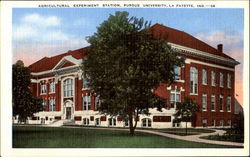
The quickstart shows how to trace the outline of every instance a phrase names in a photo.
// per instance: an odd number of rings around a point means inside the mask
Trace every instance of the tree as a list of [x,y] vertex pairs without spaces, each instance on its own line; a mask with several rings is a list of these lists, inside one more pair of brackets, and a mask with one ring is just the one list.
[[179,121],[183,121],[186,122],[186,136],[187,134],[187,122],[190,122],[192,118],[194,115],[194,113],[199,111],[199,109],[196,103],[190,98],[186,97],[183,102],[177,102],[176,105],[176,113],[174,114],[175,118],[175,120]]
[[172,51],[170,46],[161,38],[154,38],[150,28],[150,22],[146,21],[142,18],[139,19],[135,17],[129,18],[129,14],[126,12],[116,12],[115,15],[110,15],[108,19],[99,26],[96,33],[87,39],[91,45],[87,52],[87,56],[83,60],[83,67],[84,75],[88,77],[89,85],[98,96],[99,94],[102,103],[100,109],[101,112],[110,114],[111,115],[119,115],[129,120],[130,135],[134,136],[134,131],[137,125],[137,120],[133,123],[133,119],[137,119],[139,113],[149,114],[149,108],[157,107],[159,111],[167,101],[154,94],[154,90],[158,87],[161,82],[171,83],[175,79],[174,66],[183,66],[183,58],[178,57],[176,53]]
[[42,100],[39,98],[32,95],[30,90],[29,87],[31,82],[31,78],[30,71],[26,66],[25,68],[23,62],[19,60],[14,64],[12,66],[12,93],[13,97],[12,102],[13,112],[13,116],[17,116],[18,114],[19,121],[26,121],[27,117],[33,116],[33,114],[42,110]]

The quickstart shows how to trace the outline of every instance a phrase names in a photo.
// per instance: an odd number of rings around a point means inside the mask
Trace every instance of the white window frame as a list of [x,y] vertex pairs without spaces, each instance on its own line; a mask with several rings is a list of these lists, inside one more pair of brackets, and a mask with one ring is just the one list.
[[89,118],[83,118],[83,125],[87,126],[88,124],[89,126]]
[[49,110],[50,112],[54,112],[55,110],[55,98],[53,98],[49,100]]
[[74,86],[73,79],[72,78],[68,78],[64,80],[63,83],[63,94],[64,98],[67,98],[75,96],[74,95]]
[[55,82],[51,82],[49,85],[49,93],[55,93]]
[[206,69],[202,69],[202,83],[203,85],[207,85],[207,70]]
[[42,106],[42,111],[46,111],[46,99],[43,99]]
[[227,88],[231,88],[232,82],[231,80],[232,78],[231,74],[227,74]]
[[41,95],[43,95],[47,93],[47,89],[46,84],[41,84]]
[[[152,127],[152,120],[149,118],[143,118],[142,120],[141,118],[141,123],[142,127],[145,127],[143,128],[148,127]],[[145,126],[144,124],[145,121]]]
[[96,126],[100,126],[101,125],[101,121],[100,118],[95,118],[95,124]]
[[88,75],[84,74],[82,78],[82,88],[83,90],[87,90],[90,89],[89,84],[88,86],[89,83],[87,79],[90,79]]
[[86,111],[91,110],[91,95],[86,95],[84,96],[83,97],[83,110],[85,110]]
[[101,104],[100,95],[97,95],[95,99],[95,109],[98,110],[96,109],[100,108]]
[[[174,89],[176,90],[171,90],[170,93],[170,99],[171,109],[172,107],[172,102],[174,104],[173,108],[176,108],[176,104],[177,102],[181,102],[181,92],[182,91],[178,90]],[[171,94],[172,96],[173,94],[174,100],[171,100],[172,98]],[[177,95],[179,95],[179,100],[177,100]]]
[[231,120],[227,120],[227,126],[231,126],[232,124]]
[[[216,108],[216,98],[215,94],[212,94],[211,97],[211,111],[214,112],[215,112]],[[212,109],[212,104],[214,103],[213,107],[214,105],[214,109]],[[212,101],[214,98],[214,102]]]
[[227,106],[226,104],[227,108],[227,112],[231,112],[231,104],[232,100],[231,102],[231,96],[228,96],[227,99]]
[[224,121],[225,120],[220,120],[219,122],[219,126],[222,127],[223,127],[224,123],[223,125]]
[[108,121],[108,126],[116,126],[117,123],[116,118],[109,118]]
[[[202,111],[207,111],[207,94],[203,93],[205,94],[202,94]],[[205,105],[205,109],[204,107]]]
[[215,77],[216,79],[215,75],[216,75],[214,71],[211,71],[211,86],[215,86]]
[[195,67],[191,67],[190,70],[190,94],[195,95],[199,94],[198,93],[198,69]]
[[[215,127],[216,125],[216,120],[214,119],[212,119],[211,124],[212,127]],[[213,124],[212,125],[212,123],[213,123]]]
[[221,71],[220,74],[220,87],[224,87],[224,75]]
[[[225,96],[221,95],[219,97],[219,108],[220,112],[223,112],[224,106],[223,108],[224,101],[224,97]],[[222,103],[221,101],[222,98]],[[222,110],[221,108],[222,106]]]
[[[202,119],[202,127],[207,127],[207,119]],[[204,123],[205,125],[206,126],[203,125]]]
[[174,79],[177,80],[181,80],[181,67],[177,66],[174,66],[174,71],[175,75]]

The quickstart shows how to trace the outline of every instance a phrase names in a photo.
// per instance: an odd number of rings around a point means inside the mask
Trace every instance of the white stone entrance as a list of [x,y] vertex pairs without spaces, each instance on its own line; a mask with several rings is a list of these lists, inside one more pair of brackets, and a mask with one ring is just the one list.
[[63,116],[63,119],[72,120],[73,118],[74,106],[72,101],[70,100],[68,100],[64,102],[63,109],[63,114],[64,112]]

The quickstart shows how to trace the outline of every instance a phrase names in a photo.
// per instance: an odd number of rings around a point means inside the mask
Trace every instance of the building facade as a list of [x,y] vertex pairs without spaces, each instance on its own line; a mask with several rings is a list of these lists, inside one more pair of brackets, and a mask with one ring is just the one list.
[[[229,56],[223,53],[223,45],[220,43],[216,49],[188,34],[181,31],[161,25],[157,24],[151,27],[153,33],[155,37],[160,37],[170,44],[174,51],[186,59],[184,67],[176,67],[175,70],[176,75],[175,82],[169,86],[161,83],[154,93],[166,99],[165,108],[160,112],[155,109],[150,109],[150,115],[141,115],[136,119],[138,122],[137,127],[165,128],[172,127],[181,127],[185,125],[174,121],[174,117],[176,102],[180,102],[186,97],[190,97],[194,99],[199,106],[200,110],[195,116],[195,120],[187,125],[190,127],[227,127],[231,125],[235,118],[234,110],[235,110],[234,86],[235,74],[235,66],[239,63]],[[33,94],[43,99],[43,111],[36,113],[34,117],[30,118],[29,123],[50,124],[60,121],[69,121],[75,124],[93,126],[124,127],[128,127],[128,120],[118,116],[114,117],[102,114],[97,111],[98,106],[101,105],[99,98],[87,85],[86,79],[83,76],[83,72],[80,67],[87,47],[50,57],[45,57],[29,66],[30,70],[32,71],[31,90]]]

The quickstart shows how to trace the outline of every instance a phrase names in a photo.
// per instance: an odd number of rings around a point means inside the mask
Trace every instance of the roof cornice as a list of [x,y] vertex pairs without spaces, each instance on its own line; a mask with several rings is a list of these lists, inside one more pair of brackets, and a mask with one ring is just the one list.
[[232,59],[227,58],[217,55],[216,55],[202,51],[190,48],[176,44],[168,42],[169,46],[170,44],[172,48],[175,52],[179,53],[188,54],[199,57],[213,61],[219,61],[217,62],[221,63],[231,66],[235,66],[241,63],[239,63],[239,62]]

